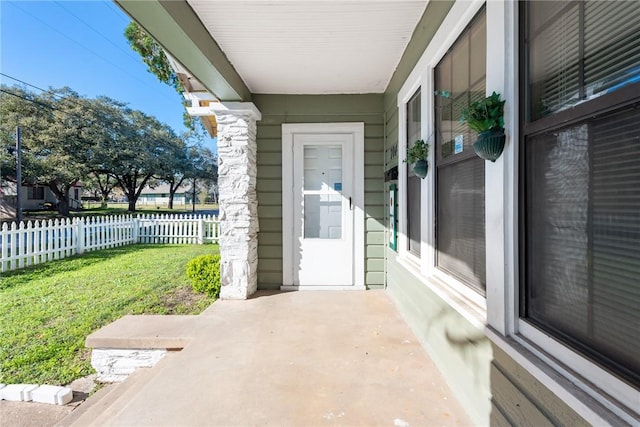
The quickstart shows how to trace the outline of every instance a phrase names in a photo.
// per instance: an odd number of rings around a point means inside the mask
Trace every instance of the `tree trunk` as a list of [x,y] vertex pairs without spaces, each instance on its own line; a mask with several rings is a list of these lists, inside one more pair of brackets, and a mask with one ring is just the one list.
[[135,212],[136,208],[136,200],[137,202],[136,193],[136,189],[135,185],[130,182],[129,182],[125,190],[125,195],[127,196],[128,202],[128,211],[131,212]]
[[102,191],[101,189],[101,208],[105,209],[108,207],[108,203],[107,201],[111,190],[107,190],[103,189]]
[[58,211],[61,216],[68,217],[70,213],[69,204],[68,198],[65,197],[58,200]]
[[168,209],[173,209],[174,201],[175,189],[171,189],[171,185],[170,188],[169,198],[168,205]]
[[58,187],[55,181],[48,182],[48,186],[53,193],[56,197],[58,204],[58,212],[61,216],[68,217],[70,212],[69,205],[69,193],[71,188],[75,183],[75,182],[69,185],[64,185],[62,189],[58,188]]

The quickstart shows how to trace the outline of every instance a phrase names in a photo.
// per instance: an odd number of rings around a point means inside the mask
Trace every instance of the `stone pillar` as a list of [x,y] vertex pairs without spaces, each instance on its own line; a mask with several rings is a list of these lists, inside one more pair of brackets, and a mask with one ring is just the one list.
[[251,103],[242,103],[232,109],[215,109],[218,131],[218,170],[220,235],[221,275],[221,284],[220,299],[246,299],[257,290],[257,266],[258,262],[257,247],[258,221],[256,183],[257,166],[256,161],[256,120],[260,120],[260,114]]

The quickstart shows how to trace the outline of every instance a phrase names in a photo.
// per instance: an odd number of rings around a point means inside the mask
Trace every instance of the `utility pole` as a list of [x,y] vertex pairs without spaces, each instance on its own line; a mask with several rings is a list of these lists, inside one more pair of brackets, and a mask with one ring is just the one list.
[[193,181],[192,201],[192,213],[195,213],[196,197],[196,178],[194,178]]
[[16,218],[18,222],[21,222],[23,218],[22,205],[22,169],[21,165],[22,161],[21,136],[21,130],[20,126],[16,126],[16,160],[17,164],[16,169],[16,189],[17,201]]

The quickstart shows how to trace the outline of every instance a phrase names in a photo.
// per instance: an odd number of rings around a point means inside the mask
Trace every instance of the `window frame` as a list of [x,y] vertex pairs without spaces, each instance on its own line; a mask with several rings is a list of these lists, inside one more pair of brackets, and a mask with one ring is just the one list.
[[[421,205],[421,257],[417,258],[407,250],[406,221],[406,173],[399,173],[398,180],[398,247],[399,261],[418,275],[418,277],[453,306],[467,319],[480,327],[487,322],[487,298],[453,276],[437,268],[435,248],[435,198],[434,145],[431,137],[429,157],[429,172],[426,178],[422,180]],[[434,69],[485,5],[485,1],[466,3],[456,3],[402,86],[397,96],[398,118],[398,164],[402,166],[406,156],[407,141],[406,128],[407,123],[406,112],[406,105],[417,89],[421,88],[421,113],[422,117],[421,128],[422,137],[426,142],[435,130]]]
[[[623,419],[632,422],[634,417],[620,408],[620,403],[630,408],[634,408],[640,398],[640,391],[582,354],[561,339],[551,335],[526,318],[525,287],[528,286],[526,278],[527,271],[526,264],[527,260],[526,235],[527,214],[525,168],[526,164],[525,139],[556,128],[568,126],[583,121],[595,113],[602,115],[621,109],[637,102],[640,83],[634,83],[626,90],[618,90],[543,117],[533,121],[528,121],[528,100],[526,94],[528,90],[529,66],[526,36],[528,25],[526,12],[519,2],[520,7],[515,8],[514,24],[516,28],[514,38],[518,48],[512,60],[521,76],[513,86],[517,91],[517,120],[519,131],[516,140],[518,170],[514,177],[517,181],[518,195],[515,201],[515,208],[519,213],[517,220],[517,229],[514,237],[517,242],[515,246],[517,252],[514,265],[516,274],[511,291],[517,308],[513,314],[511,336],[540,359],[574,384],[583,392]],[[553,391],[558,390],[558,383],[547,380],[542,383]]]
[[[408,204],[407,197],[408,187],[406,167],[406,155],[408,144],[408,118],[407,116],[408,104],[418,91],[421,91],[421,136],[424,140],[425,125],[424,116],[424,96],[425,90],[422,78],[417,78],[408,86],[402,90],[398,97],[398,123],[399,127],[398,154],[398,191],[397,195],[398,211],[398,239],[397,248],[401,259],[408,262],[412,267],[420,270],[426,255],[423,250],[424,246],[424,228],[425,224],[423,219],[421,223],[421,238],[420,243],[421,249],[421,253],[419,257],[409,250],[408,223]],[[429,178],[429,173],[426,178],[421,182],[421,218],[424,218],[424,208],[425,186],[424,181]],[[429,156],[431,159],[431,152]]]
[[[436,144],[437,136],[434,136],[433,141],[434,160],[433,163],[433,171],[435,179],[434,192],[434,201],[433,205],[434,213],[434,237],[433,241],[434,251],[434,269],[444,275],[454,278],[457,282],[466,286],[474,292],[485,298],[486,294],[486,268],[487,264],[486,249],[486,215],[482,216],[485,223],[485,256],[484,263],[485,271],[484,288],[464,279],[457,271],[448,271],[445,267],[439,266],[439,262],[438,258],[440,255],[437,224],[438,218],[437,210],[439,193],[438,186],[438,171],[442,168],[446,168],[450,166],[471,160],[479,161],[473,150],[467,149],[465,153],[457,156],[451,156],[447,158],[441,158],[438,162],[437,143]],[[472,17],[462,31],[454,40],[432,69],[432,83],[436,91],[436,68],[441,65],[446,56],[453,53],[454,46],[464,37],[468,37],[471,42],[471,34],[469,33],[473,24],[477,24],[478,15],[484,11],[485,27],[485,44],[487,28],[486,25],[487,11],[481,7]],[[434,135],[438,132],[435,96],[432,105]],[[470,97],[472,86],[471,73],[469,70],[468,81],[468,87],[464,96]],[[485,54],[485,70],[483,79],[478,79],[475,83],[484,80],[486,93],[487,70]],[[483,189],[483,201],[486,205],[486,180]],[[469,50],[468,65],[470,71],[471,68],[471,50]],[[486,172],[486,165],[483,161],[483,168]],[[456,84],[452,79],[451,84]],[[471,131],[468,127],[466,131]]]
[[[406,216],[405,217],[407,245],[404,249],[414,258],[417,260],[421,259],[422,255],[421,251],[424,245],[422,243],[422,226],[421,222],[423,206],[422,205],[422,180],[414,174],[410,175],[410,170],[411,166],[408,162],[405,162],[402,169],[402,173],[405,177],[406,186],[405,189]],[[408,181],[410,178],[417,179],[419,184],[420,184],[418,192],[420,196],[420,212],[417,218],[413,219],[420,223],[419,244],[418,251],[411,248],[412,244],[412,241],[409,235],[412,222],[410,217],[409,202],[409,185]],[[420,103],[420,108],[422,107],[422,88],[420,85],[404,105],[405,111],[405,130],[407,147],[412,143],[409,139],[409,133],[410,121],[408,116],[410,105],[419,95]],[[422,122],[422,110],[420,109],[420,138],[423,139],[422,132],[423,125]]]
[[[27,193],[27,199],[29,200],[33,200],[37,201],[46,199],[45,198],[45,187],[36,185],[29,187]],[[40,198],[38,193],[42,193],[42,198],[41,196]]]

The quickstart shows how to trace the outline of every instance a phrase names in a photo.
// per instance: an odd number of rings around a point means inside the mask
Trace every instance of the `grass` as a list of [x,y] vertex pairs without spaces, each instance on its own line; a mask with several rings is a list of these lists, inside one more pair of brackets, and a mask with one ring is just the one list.
[[87,335],[126,314],[197,314],[213,302],[213,298],[193,293],[185,273],[185,264],[196,256],[219,251],[216,245],[168,245],[162,246],[132,245],[112,249],[92,252],[79,256],[2,274],[0,278],[0,366],[0,383],[27,383],[63,385],[93,372],[90,362],[90,349],[85,348],[84,341]]

